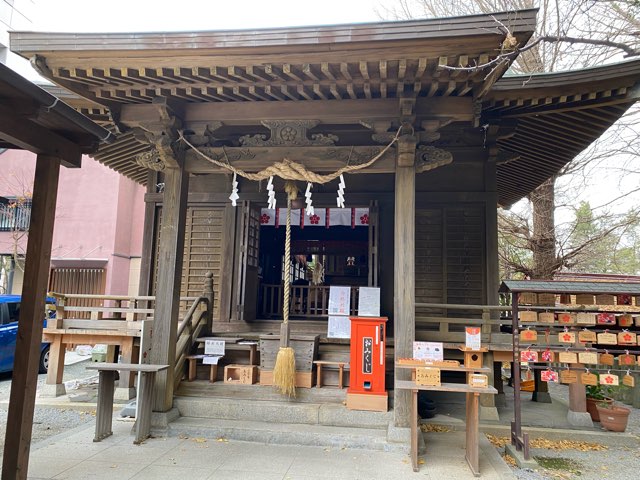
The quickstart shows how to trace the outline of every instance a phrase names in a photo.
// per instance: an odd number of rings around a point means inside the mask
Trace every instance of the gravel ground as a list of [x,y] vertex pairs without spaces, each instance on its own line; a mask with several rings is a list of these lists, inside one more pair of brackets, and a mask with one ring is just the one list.
[[[35,443],[52,436],[91,421],[95,418],[93,414],[66,409],[40,407],[36,405],[34,416],[34,421],[31,440]],[[85,378],[94,375],[85,369],[88,360],[65,367],[63,381]],[[11,373],[0,374],[0,402],[9,401],[12,376]],[[0,458],[4,449],[7,415],[7,405],[1,405],[0,410]],[[38,388],[45,383],[46,375],[42,374],[38,376]]]
[[[639,473],[640,469],[640,410],[632,408],[626,432],[635,436],[635,440],[631,440],[625,445],[615,445],[619,442],[602,443],[607,449],[599,451],[583,451],[571,449],[561,450],[539,449],[532,449],[532,456],[537,457],[544,457],[550,459],[562,459],[557,461],[553,468],[542,468],[537,471],[523,470],[514,467],[514,472],[519,480],[568,479],[600,480],[604,479],[621,480],[636,480],[640,477]],[[568,388],[563,385],[550,384],[550,392],[553,398],[558,398],[568,402]]]

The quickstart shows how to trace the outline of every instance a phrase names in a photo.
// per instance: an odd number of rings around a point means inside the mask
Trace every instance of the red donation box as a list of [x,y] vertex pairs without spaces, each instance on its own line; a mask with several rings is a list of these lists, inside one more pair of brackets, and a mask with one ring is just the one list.
[[387,317],[350,317],[351,327],[350,376],[350,385],[347,392],[347,400],[346,404],[349,409],[360,410],[381,411],[386,412],[388,408],[388,396],[385,386],[385,357],[386,327]]

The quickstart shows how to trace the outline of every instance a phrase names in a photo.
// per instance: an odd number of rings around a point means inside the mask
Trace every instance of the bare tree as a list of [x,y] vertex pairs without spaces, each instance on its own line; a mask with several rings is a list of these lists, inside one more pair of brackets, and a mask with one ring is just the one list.
[[[493,61],[496,65],[501,62],[515,60],[511,68],[513,72],[522,74],[584,68],[640,54],[640,2],[635,0],[398,0],[390,7],[381,7],[378,14],[386,18],[403,19],[423,17],[441,17],[539,8],[537,30],[528,45],[522,45],[513,37],[513,47],[503,52]],[[504,274],[520,273],[531,278],[549,279],[561,268],[574,266],[580,257],[579,252],[594,242],[598,242],[609,234],[627,226],[626,221],[614,222],[611,232],[589,239],[583,249],[578,245],[567,246],[566,238],[558,239],[555,217],[557,196],[557,179],[570,174],[575,182],[586,179],[585,172],[596,167],[613,154],[626,154],[628,158],[637,157],[640,150],[640,140],[636,131],[640,108],[633,108],[610,129],[608,142],[599,142],[537,188],[528,197],[530,217],[500,210],[499,216],[501,268]],[[625,167],[634,173],[639,173],[631,161]],[[505,34],[509,39],[508,25],[504,25]],[[522,249],[530,251],[527,255]]]

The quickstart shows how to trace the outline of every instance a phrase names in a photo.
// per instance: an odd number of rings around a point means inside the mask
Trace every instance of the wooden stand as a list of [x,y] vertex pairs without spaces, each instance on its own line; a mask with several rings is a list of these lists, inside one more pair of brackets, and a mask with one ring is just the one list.
[[[430,385],[418,385],[415,381],[401,380],[395,380],[395,390],[411,390],[411,459],[414,472],[419,471],[418,458],[418,438],[419,432],[417,407],[419,390],[432,391],[458,392],[466,394],[466,438],[465,445],[466,449],[465,458],[474,476],[480,476],[479,464],[478,441],[479,409],[479,394],[495,394],[499,392],[493,387],[476,387],[466,384],[442,383],[438,386]],[[439,367],[443,371],[459,371],[466,372],[468,377],[477,373],[488,373],[492,370],[487,367],[482,367],[482,351],[468,351],[480,354],[480,367],[454,367]],[[415,369],[415,366],[397,363],[395,368],[404,369]],[[473,359],[473,365],[477,364],[476,359]]]
[[98,399],[96,413],[96,425],[94,442],[98,442],[112,435],[112,426],[114,393],[115,371],[137,372],[141,375],[140,390],[137,394],[138,414],[135,425],[136,433],[134,444],[139,444],[150,436],[150,426],[155,383],[155,374],[160,371],[168,369],[168,365],[133,364],[115,363],[96,363],[86,367],[89,370],[99,370]]
[[318,360],[313,362],[317,368],[317,376],[316,387],[321,389],[322,385],[322,369],[323,365],[332,366],[337,366],[339,370],[338,386],[339,390],[343,388],[343,379],[344,369],[345,365],[349,365],[345,362],[332,361]]

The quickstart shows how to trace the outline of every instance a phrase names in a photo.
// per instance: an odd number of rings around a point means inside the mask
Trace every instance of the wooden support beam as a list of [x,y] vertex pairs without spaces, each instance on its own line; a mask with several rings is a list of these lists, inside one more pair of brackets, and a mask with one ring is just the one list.
[[[182,106],[181,118],[184,128],[189,128],[193,124],[222,122],[226,125],[247,125],[258,124],[262,120],[292,120],[323,119],[324,123],[341,124],[357,124],[364,119],[368,121],[383,121],[398,120],[398,100],[394,98],[371,99],[319,100],[297,102],[243,102],[189,103]],[[452,118],[456,121],[471,121],[473,117],[472,99],[466,97],[456,98],[420,98],[415,99],[415,114],[419,117],[438,118],[443,117]],[[130,128],[163,122],[158,107],[152,104],[129,104],[122,106],[120,122]],[[274,88],[265,88],[265,94],[283,100],[285,95]],[[334,96],[341,96],[335,85],[329,88]]]
[[156,377],[156,397],[154,403],[154,411],[165,412],[171,409],[173,404],[175,356],[183,257],[188,185],[189,181],[188,174],[183,168],[167,168],[164,172],[164,184],[162,220],[159,242],[158,256],[159,260],[153,330],[151,345],[151,364],[170,365],[169,369]]
[[37,158],[32,203],[32,213],[30,221],[21,309],[17,335],[14,367],[5,438],[11,440],[5,442],[2,472],[2,480],[26,479],[28,468],[38,374],[47,288],[60,166],[61,159],[39,154]]
[[[395,203],[394,256],[394,343],[395,360],[411,357],[415,332],[415,168],[414,164],[416,144],[416,138],[409,136],[402,136],[398,142],[398,166],[395,176]],[[405,427],[409,426],[411,411],[411,399],[410,392],[398,389],[394,389],[394,410],[396,426]],[[410,380],[410,371],[396,370],[396,380]]]
[[[67,167],[75,167],[79,168],[81,165],[82,149],[78,145],[46,128],[17,116],[14,112],[4,107],[0,106],[0,138],[11,143],[17,147],[30,151],[37,154],[45,154],[54,155],[58,158],[62,159],[62,164]],[[92,148],[87,148],[86,151],[92,150]]]

